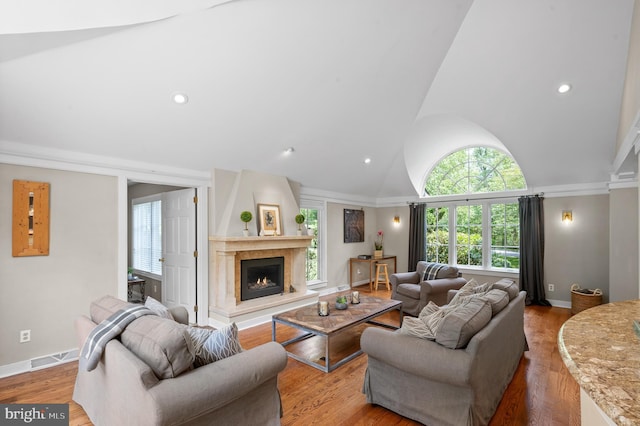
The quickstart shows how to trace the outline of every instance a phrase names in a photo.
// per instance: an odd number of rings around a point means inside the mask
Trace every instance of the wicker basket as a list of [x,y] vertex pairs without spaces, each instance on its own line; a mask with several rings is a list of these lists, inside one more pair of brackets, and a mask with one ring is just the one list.
[[602,292],[600,289],[590,290],[586,290],[590,292],[588,293],[580,292],[581,288],[578,284],[574,283],[571,287],[571,310],[572,316],[586,309],[602,304]]

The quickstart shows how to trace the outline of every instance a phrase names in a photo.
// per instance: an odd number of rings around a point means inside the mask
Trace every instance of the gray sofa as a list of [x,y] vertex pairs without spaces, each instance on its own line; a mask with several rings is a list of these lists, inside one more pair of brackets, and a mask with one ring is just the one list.
[[[187,327],[172,320],[153,315],[147,315],[134,320],[123,332],[120,339],[113,339],[107,344],[97,367],[91,371],[79,367],[72,399],[82,406],[93,423],[97,425],[233,425],[246,424],[279,425],[282,412],[277,379],[287,362],[286,352],[280,344],[271,342],[197,368],[193,367],[194,347],[183,329]],[[91,304],[91,319],[85,316],[78,317],[75,324],[81,346],[93,328],[124,302],[114,298],[106,297]],[[174,318],[186,324],[188,316],[184,308],[170,310]],[[135,350],[135,355],[125,344]]]
[[428,265],[438,265],[424,261],[419,261],[415,272],[395,273],[390,276],[390,282],[392,289],[392,293],[391,298],[403,302],[402,309],[404,313],[414,316],[417,316],[427,304],[431,301],[438,305],[443,305],[447,303],[448,291],[460,289],[467,281],[461,275],[455,266],[445,265],[438,269],[435,279],[429,279],[423,280]]
[[524,331],[524,321],[525,291],[518,292],[517,287],[513,297],[503,309],[490,318],[489,322],[473,335],[465,346],[458,349],[451,349],[433,341],[383,329],[370,327],[365,330],[361,338],[361,348],[369,357],[363,388],[368,402],[382,406],[399,414],[430,426],[447,425],[455,426],[488,424],[516,370],[527,346]]

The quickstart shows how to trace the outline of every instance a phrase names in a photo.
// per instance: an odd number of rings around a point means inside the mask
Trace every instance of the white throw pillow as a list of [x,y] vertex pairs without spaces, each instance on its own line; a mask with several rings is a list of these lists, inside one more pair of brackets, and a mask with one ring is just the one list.
[[441,308],[431,301],[423,309],[420,313],[418,318],[409,317],[407,316],[403,318],[403,322],[399,332],[402,334],[406,334],[425,339],[431,340],[435,340],[438,329],[442,321],[449,309],[445,307]]
[[485,293],[490,287],[489,283],[479,284],[473,277],[461,288],[457,292],[448,305],[455,305],[459,303],[467,296],[480,293]]
[[145,307],[153,311],[157,315],[161,317],[169,319],[174,320],[172,315],[168,308],[158,301],[152,297],[148,296],[145,302]]

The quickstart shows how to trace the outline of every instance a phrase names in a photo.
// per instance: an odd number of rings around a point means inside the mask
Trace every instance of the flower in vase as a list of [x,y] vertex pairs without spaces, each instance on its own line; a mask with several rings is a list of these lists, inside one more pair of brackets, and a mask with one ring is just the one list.
[[377,235],[375,243],[374,243],[376,251],[377,250],[382,250],[383,248],[383,238],[384,234],[382,230],[377,231]]

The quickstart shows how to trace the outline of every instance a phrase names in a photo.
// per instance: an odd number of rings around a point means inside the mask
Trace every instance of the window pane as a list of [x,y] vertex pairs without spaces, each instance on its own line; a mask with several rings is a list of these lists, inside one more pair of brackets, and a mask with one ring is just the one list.
[[159,260],[162,256],[161,200],[133,205],[132,232],[133,232],[132,251],[132,260],[133,268],[142,271],[158,275],[162,275],[162,266]]
[[318,267],[318,225],[318,209],[310,209],[304,208],[299,211],[305,216],[305,223],[307,228],[314,230],[314,236],[306,252],[306,281],[319,280]]
[[456,249],[456,257],[458,265],[467,265],[482,266],[482,205],[469,205],[467,206],[460,206],[456,207],[456,240],[457,244]]
[[486,147],[471,147],[454,152],[441,160],[433,169],[427,178],[424,186],[426,194],[433,196],[441,195],[483,193],[523,189],[527,188],[524,177],[519,167],[509,155],[495,149]]
[[506,204],[493,204],[491,207],[491,232],[492,236],[491,247],[491,267],[519,269],[519,230],[518,203],[508,203]]
[[426,245],[427,261],[443,263],[449,263],[448,255],[449,251],[448,246],[449,233],[448,224],[448,208],[426,208]]

